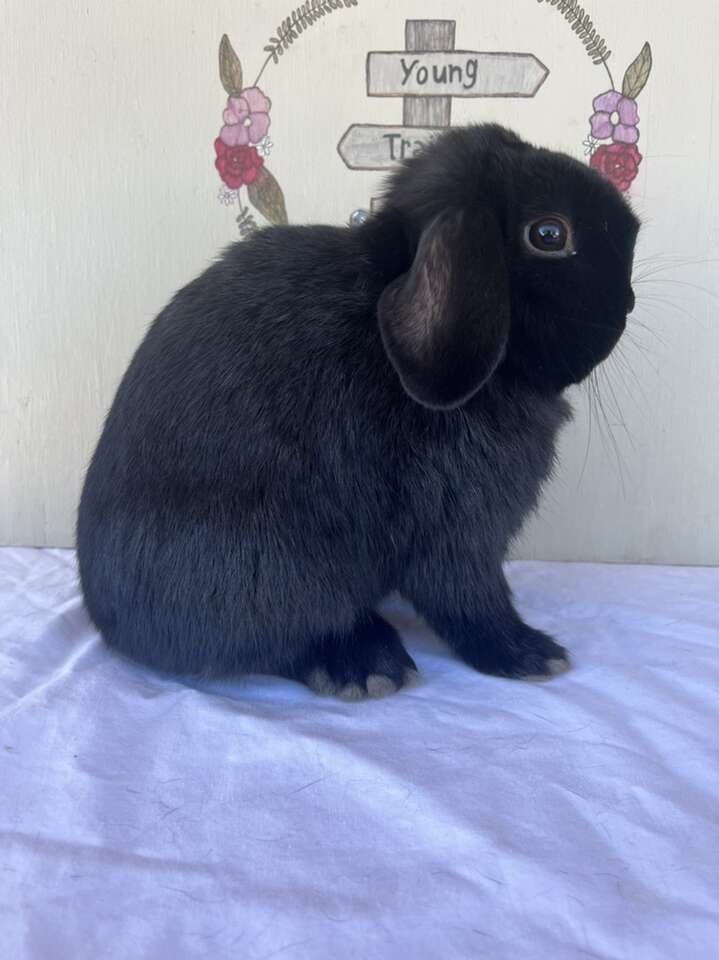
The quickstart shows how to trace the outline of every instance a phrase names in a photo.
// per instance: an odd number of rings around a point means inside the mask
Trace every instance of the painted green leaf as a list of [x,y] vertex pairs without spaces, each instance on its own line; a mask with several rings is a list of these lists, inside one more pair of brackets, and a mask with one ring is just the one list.
[[224,88],[230,96],[239,96],[242,90],[242,69],[240,61],[233,48],[227,35],[225,33],[221,39],[219,49],[219,71],[222,84]]
[[266,220],[273,224],[284,224],[288,223],[283,192],[273,175],[263,166],[259,171],[256,179],[247,186],[248,194],[250,201]]
[[644,87],[649,77],[652,66],[652,57],[651,48],[648,42],[645,42],[639,54],[626,70],[623,80],[622,89],[623,96],[635,99]]

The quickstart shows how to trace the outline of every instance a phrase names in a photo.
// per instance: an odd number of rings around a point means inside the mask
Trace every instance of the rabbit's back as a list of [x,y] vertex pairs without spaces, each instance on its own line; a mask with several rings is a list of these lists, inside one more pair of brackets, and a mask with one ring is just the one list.
[[[78,556],[87,607],[108,641],[135,657],[175,671],[276,668],[278,652],[294,635],[350,624],[357,607],[374,603],[386,590],[394,560],[387,530],[386,450],[373,422],[390,418],[393,401],[406,402],[385,359],[371,318],[372,278],[351,233],[330,228],[289,228],[265,231],[252,242],[231,247],[222,259],[180,292],[154,322],[122,380],[87,475],[78,518]],[[363,460],[354,462],[359,440]]]

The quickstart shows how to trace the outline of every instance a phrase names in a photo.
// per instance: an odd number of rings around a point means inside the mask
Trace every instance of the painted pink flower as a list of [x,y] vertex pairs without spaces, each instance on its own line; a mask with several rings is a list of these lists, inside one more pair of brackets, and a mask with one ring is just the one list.
[[220,138],[229,147],[259,143],[266,136],[270,123],[269,112],[272,102],[256,87],[244,89],[238,97],[229,97],[223,115],[224,125],[220,132]]
[[615,90],[610,90],[593,99],[594,114],[590,118],[590,124],[592,136],[598,139],[607,139],[611,137],[616,143],[636,144],[639,136],[637,126],[639,118],[636,101],[623,95]]

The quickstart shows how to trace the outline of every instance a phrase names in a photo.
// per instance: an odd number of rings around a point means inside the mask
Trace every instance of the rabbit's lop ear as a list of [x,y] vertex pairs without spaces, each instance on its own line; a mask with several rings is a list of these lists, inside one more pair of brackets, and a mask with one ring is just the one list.
[[378,304],[378,320],[385,349],[407,393],[420,403],[431,408],[444,409],[456,407],[467,401],[490,377],[503,357],[508,337],[510,312],[508,275],[504,259],[502,236],[495,216],[489,209],[469,212],[442,213],[423,231],[411,269],[385,287]]

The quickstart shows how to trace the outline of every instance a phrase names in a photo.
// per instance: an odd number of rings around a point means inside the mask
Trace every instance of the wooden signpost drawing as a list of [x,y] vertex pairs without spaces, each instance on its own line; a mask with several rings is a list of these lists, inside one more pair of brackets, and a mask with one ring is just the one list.
[[371,51],[367,56],[366,79],[368,96],[401,97],[403,104],[403,124],[395,126],[364,123],[352,124],[342,136],[337,149],[347,167],[356,170],[385,170],[421,149],[428,141],[451,123],[451,107],[453,97],[534,97],[550,72],[533,54],[513,52],[478,52],[455,49],[455,21],[439,20],[407,20],[405,26],[405,51]]

